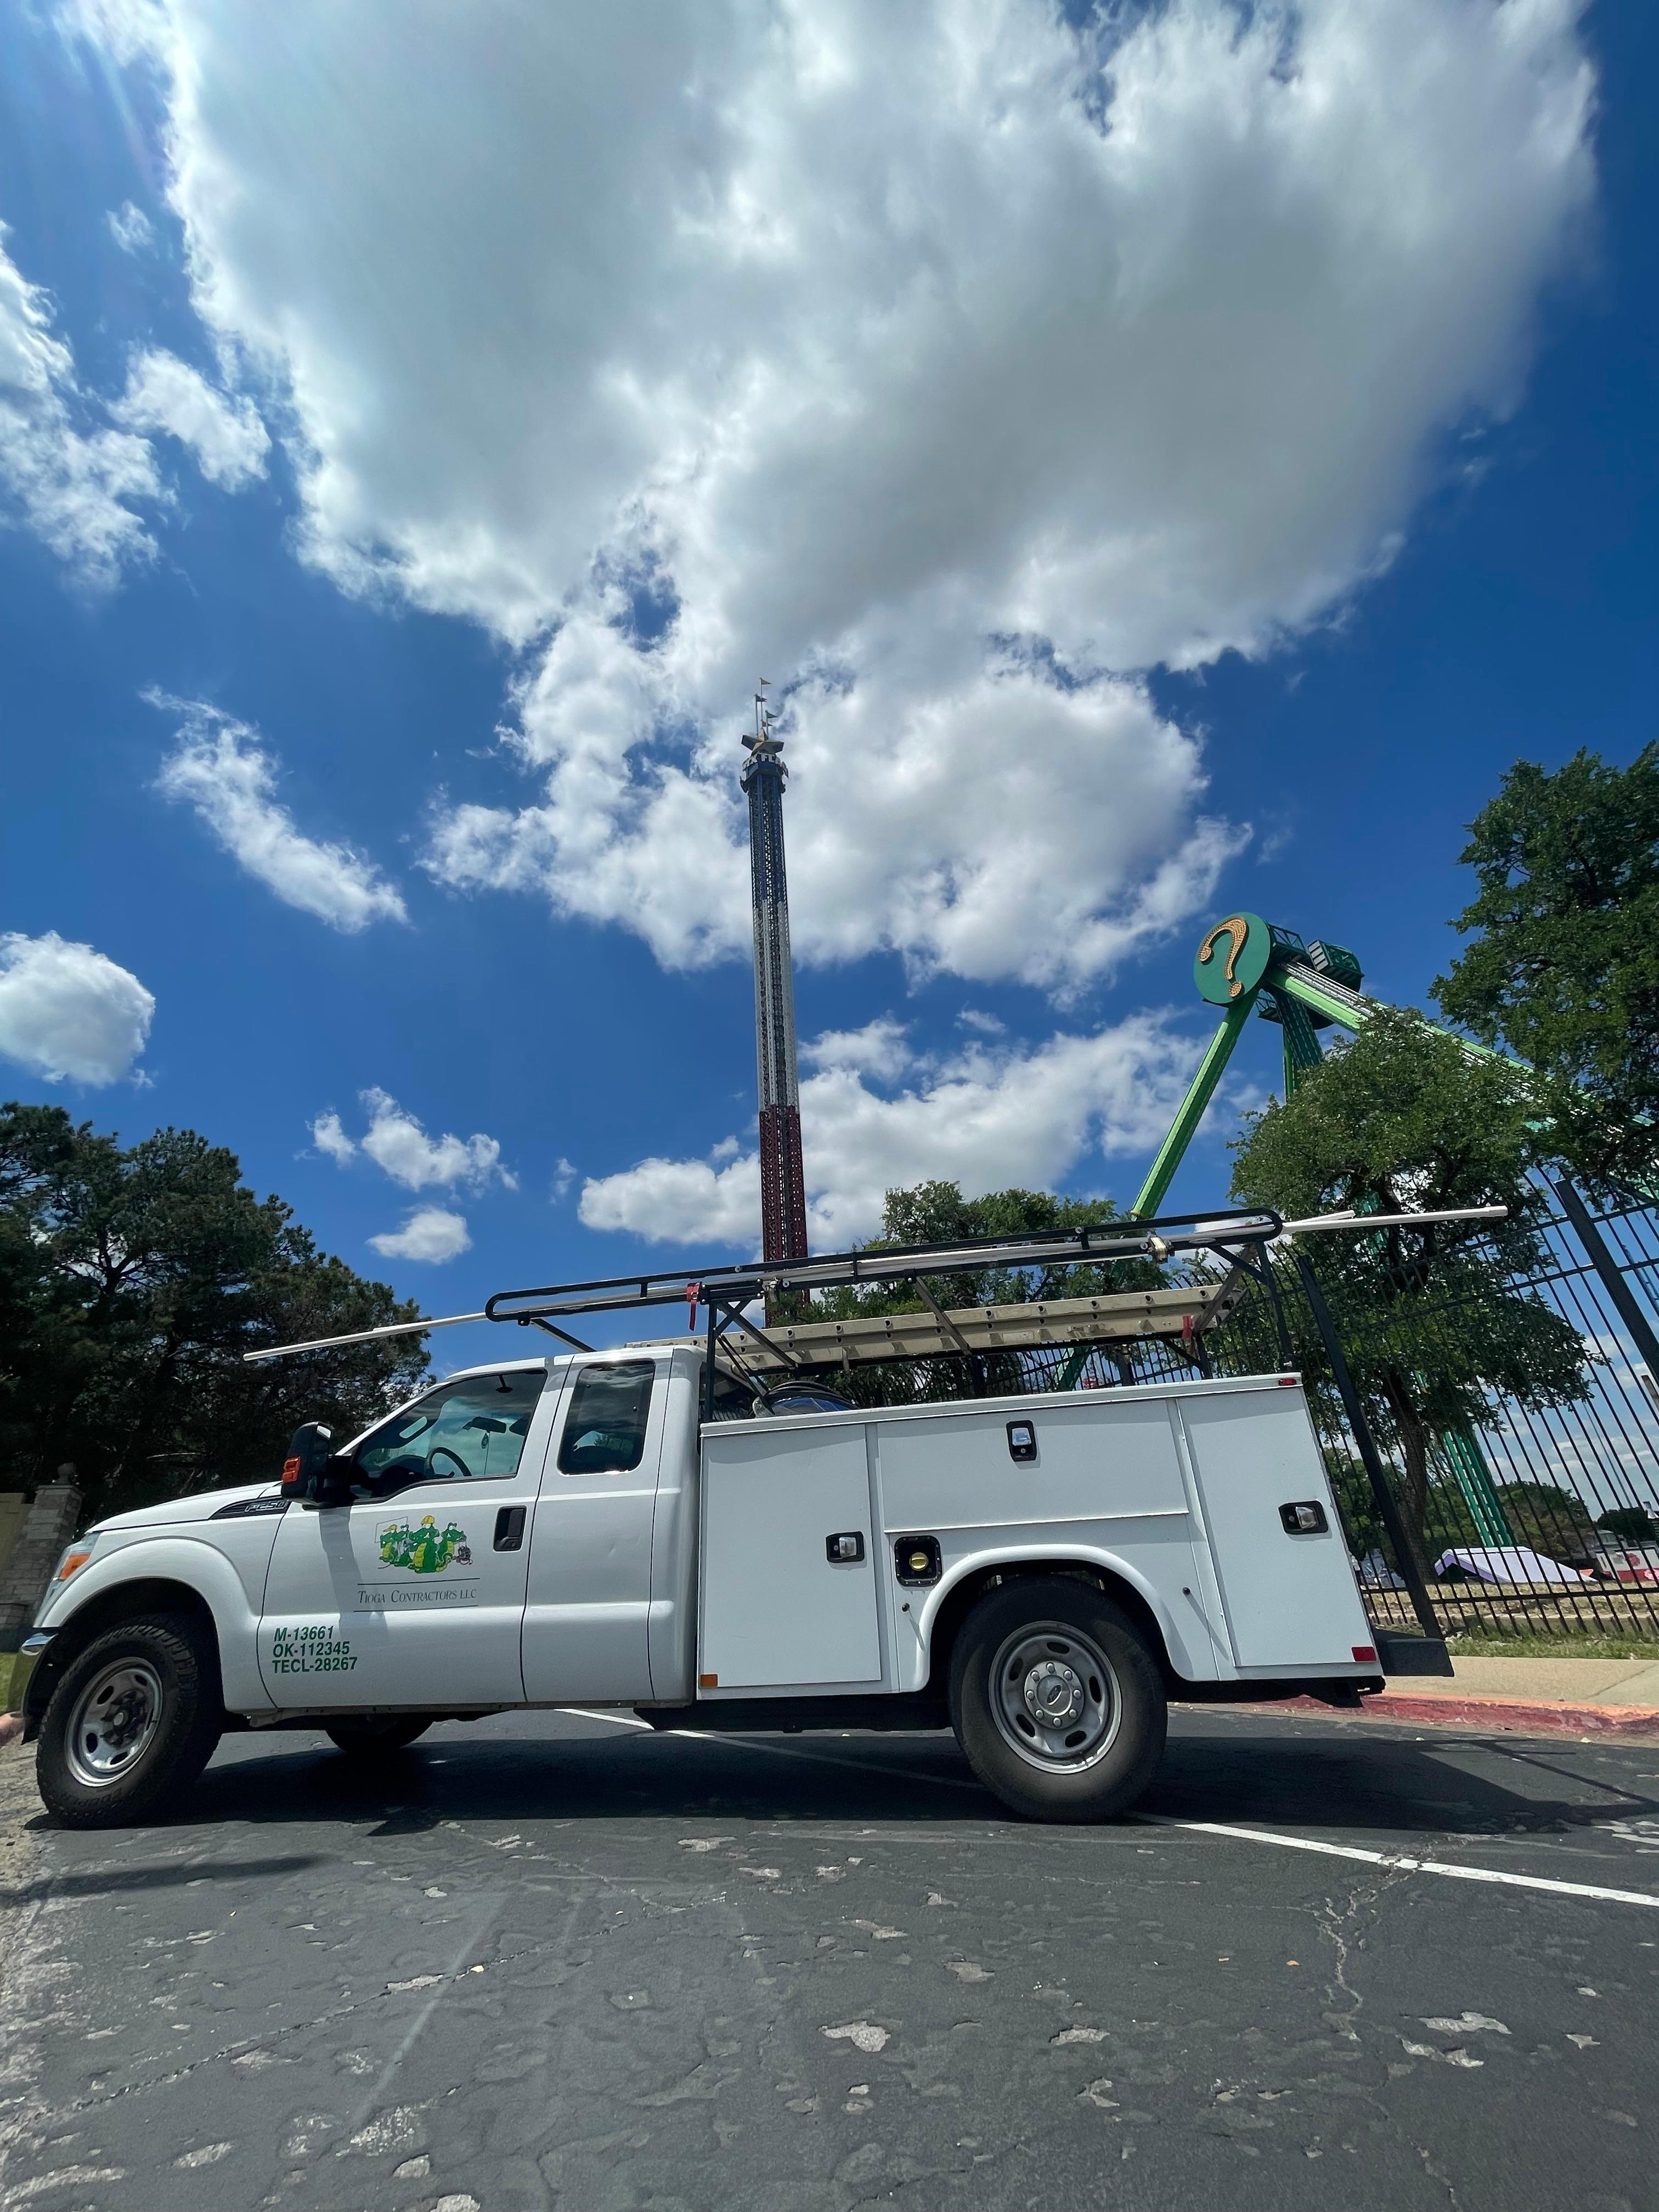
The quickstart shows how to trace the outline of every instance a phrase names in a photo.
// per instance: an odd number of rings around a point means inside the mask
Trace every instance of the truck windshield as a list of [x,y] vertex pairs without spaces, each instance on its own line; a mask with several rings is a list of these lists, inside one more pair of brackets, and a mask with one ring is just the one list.
[[557,1467],[565,1474],[629,1472],[639,1467],[644,1453],[653,1370],[651,1361],[586,1366],[575,1381],[558,1453]]
[[546,1378],[544,1369],[468,1377],[434,1390],[369,1433],[354,1455],[356,1481],[378,1497],[417,1482],[507,1479],[517,1472],[529,1424]]

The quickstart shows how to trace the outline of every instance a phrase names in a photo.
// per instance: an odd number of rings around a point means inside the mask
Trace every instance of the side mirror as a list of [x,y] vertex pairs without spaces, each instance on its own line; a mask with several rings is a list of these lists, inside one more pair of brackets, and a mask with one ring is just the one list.
[[341,1480],[343,1468],[335,1457],[331,1431],[325,1425],[313,1422],[301,1425],[295,1432],[283,1468],[281,1479],[283,1496],[324,1506],[342,1502],[349,1492]]

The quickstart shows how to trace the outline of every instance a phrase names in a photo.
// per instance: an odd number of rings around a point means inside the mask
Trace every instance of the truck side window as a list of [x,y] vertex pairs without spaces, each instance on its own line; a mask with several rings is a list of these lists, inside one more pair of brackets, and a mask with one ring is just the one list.
[[638,1468],[643,1455],[653,1373],[653,1364],[648,1361],[588,1366],[580,1371],[575,1382],[560,1443],[557,1465],[566,1474],[628,1472]]
[[434,1389],[368,1433],[354,1455],[356,1486],[375,1497],[386,1497],[415,1483],[508,1479],[517,1472],[528,1427],[546,1378],[544,1368],[470,1377]]

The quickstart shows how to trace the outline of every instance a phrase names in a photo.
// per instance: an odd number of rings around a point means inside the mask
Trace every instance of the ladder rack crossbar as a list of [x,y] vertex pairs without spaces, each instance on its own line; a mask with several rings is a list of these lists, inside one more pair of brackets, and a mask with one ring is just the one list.
[[1281,1218],[1270,1210],[1257,1208],[1170,1217],[1119,1228],[1113,1224],[962,1240],[959,1243],[869,1249],[779,1263],[754,1262],[714,1268],[687,1268],[497,1292],[486,1301],[484,1312],[493,1322],[688,1304],[693,1291],[708,1291],[723,1306],[775,1295],[977,1272],[988,1267],[1073,1267],[1122,1259],[1163,1259],[1175,1253],[1270,1241],[1281,1233]]

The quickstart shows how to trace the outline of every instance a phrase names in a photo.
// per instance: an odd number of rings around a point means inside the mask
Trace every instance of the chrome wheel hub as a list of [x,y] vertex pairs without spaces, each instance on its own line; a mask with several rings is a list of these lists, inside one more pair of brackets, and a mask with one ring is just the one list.
[[1108,1657],[1094,1639],[1065,1623],[1029,1623],[1006,1638],[993,1661],[988,1683],[992,1718],[1006,1742],[1027,1763],[1045,1771],[1076,1771],[1094,1765],[1112,1747],[1121,1723],[1121,1700],[1117,1678]]
[[105,1668],[88,1686],[78,1701],[66,1737],[67,1761],[76,1779],[84,1787],[96,1789],[113,1783],[135,1766],[155,1737],[162,1707],[162,1687],[156,1672],[143,1660],[128,1660]]

